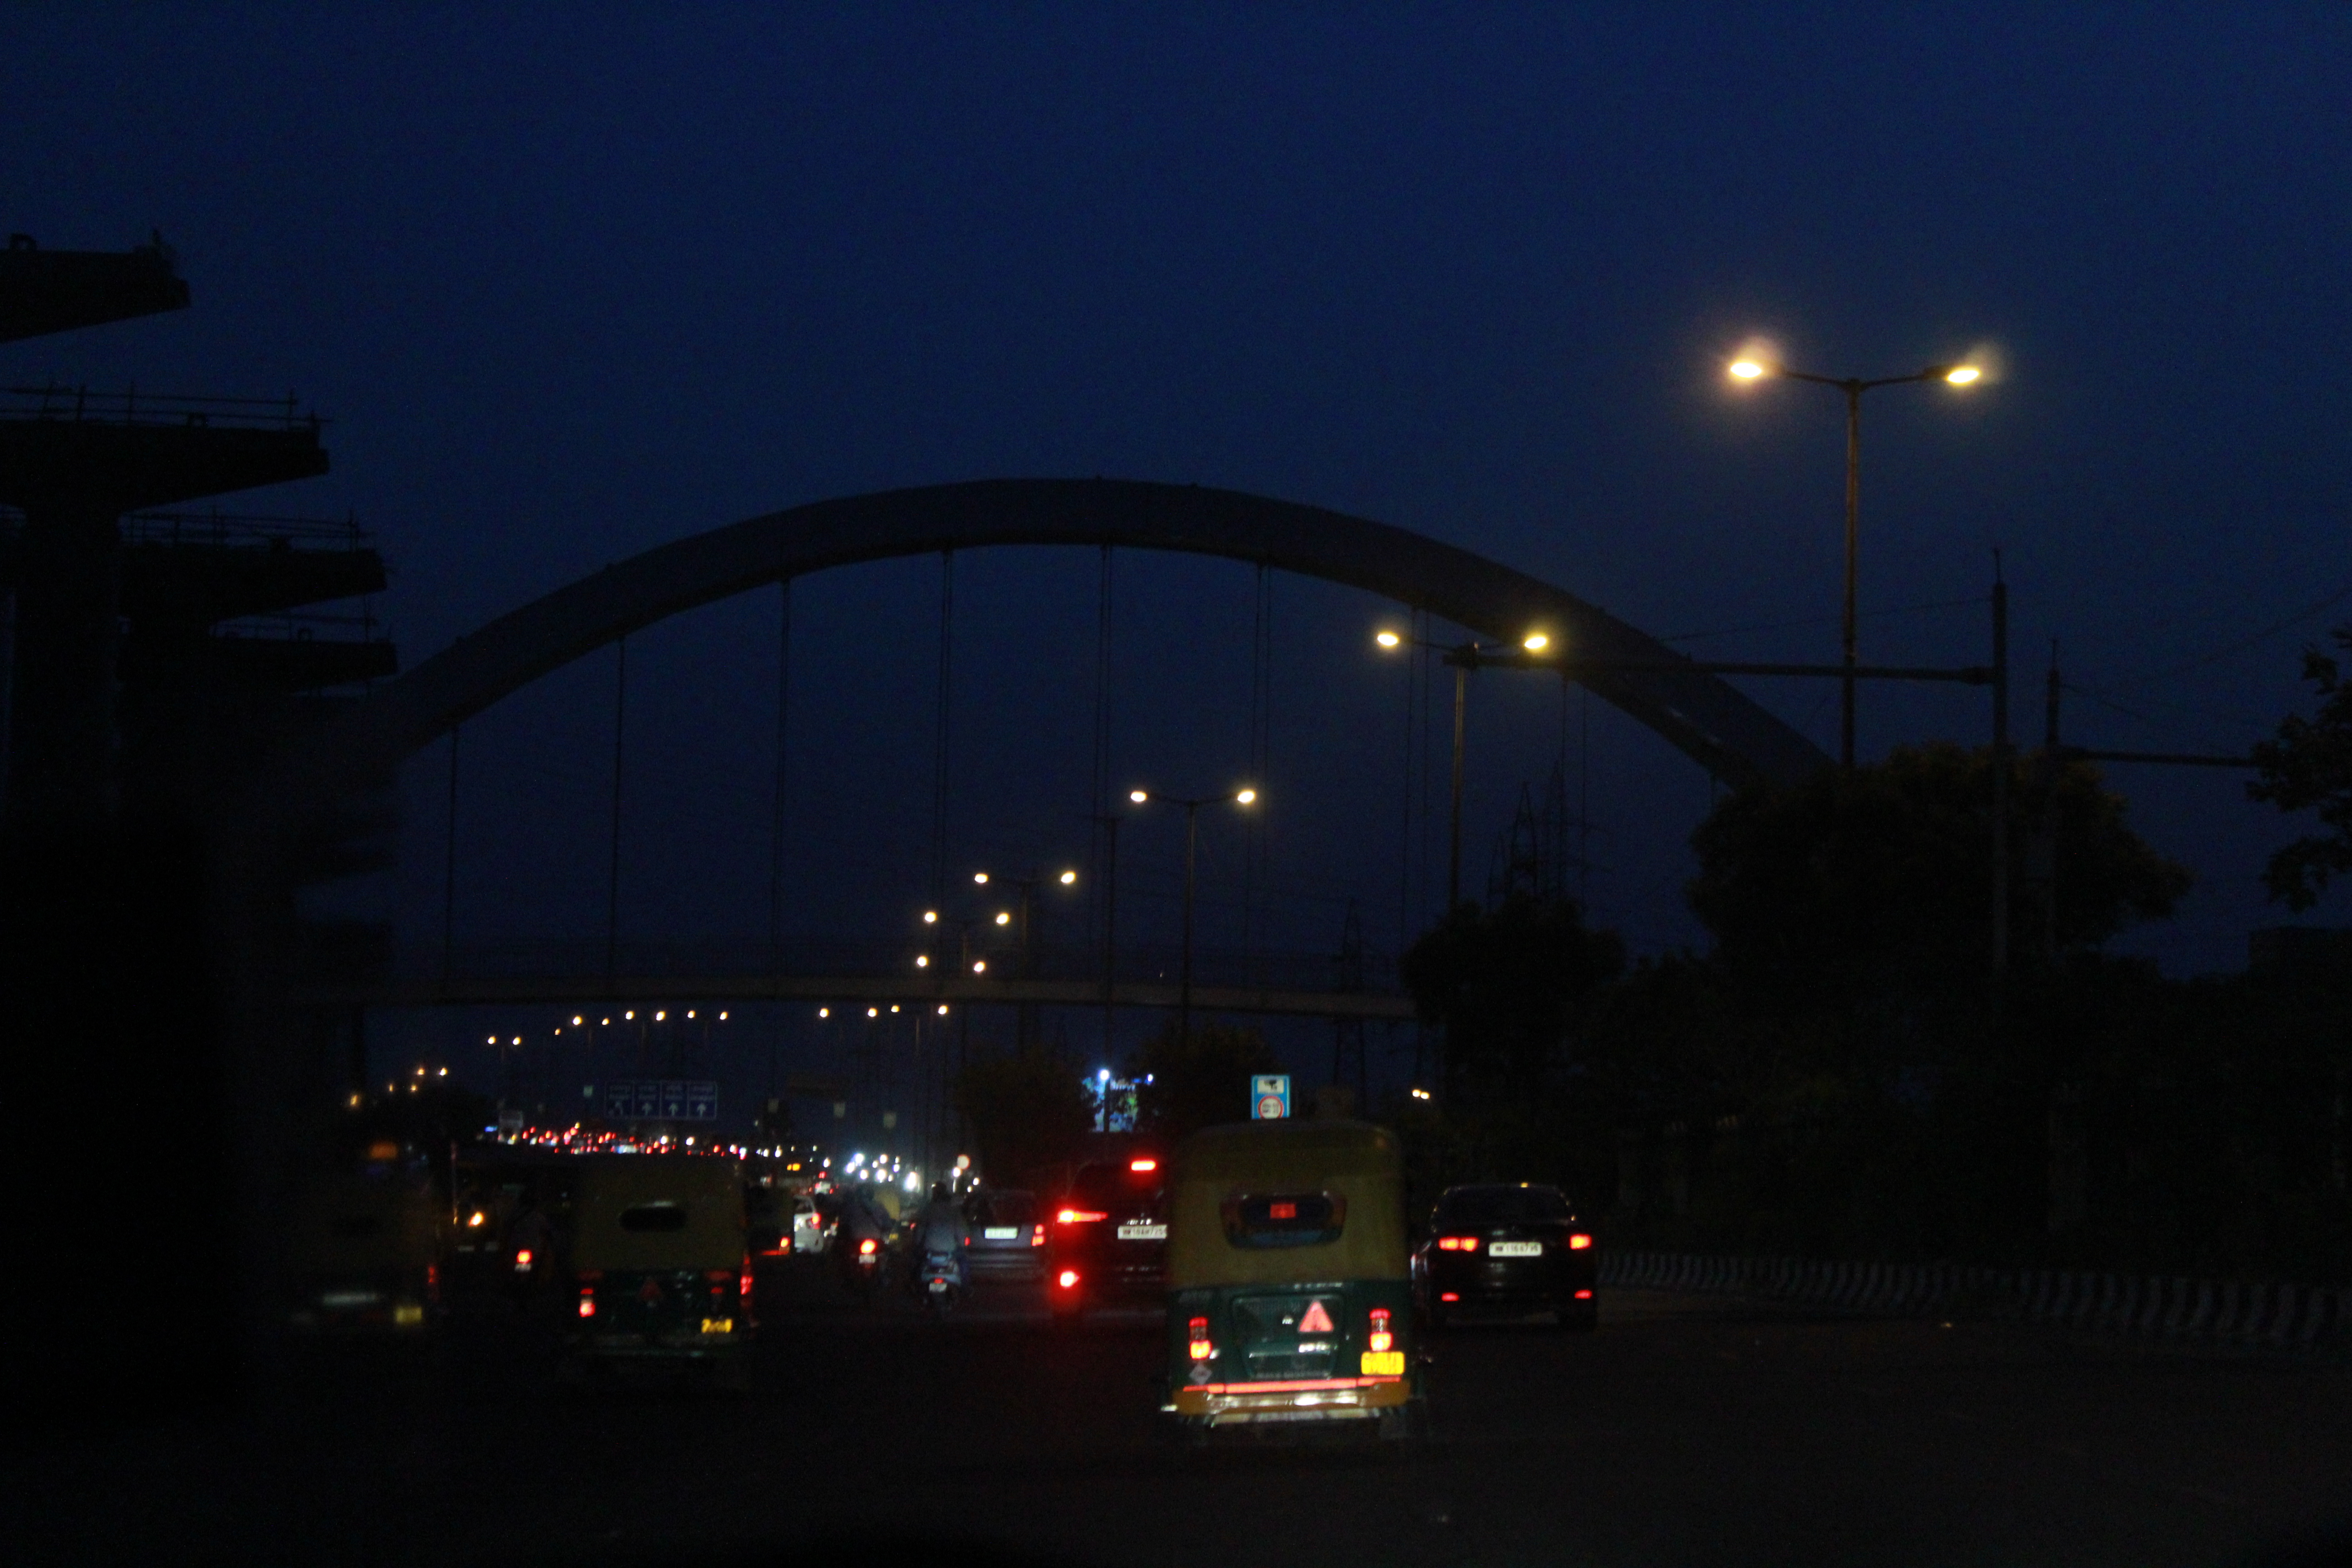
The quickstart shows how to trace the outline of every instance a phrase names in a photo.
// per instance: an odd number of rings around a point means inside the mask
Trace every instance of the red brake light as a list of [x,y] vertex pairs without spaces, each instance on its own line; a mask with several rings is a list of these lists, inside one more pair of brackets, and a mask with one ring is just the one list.
[[1197,1362],[1210,1360],[1213,1353],[1213,1347],[1208,1337],[1209,1328],[1206,1317],[1194,1317],[1190,1320],[1188,1327],[1188,1347],[1191,1359]]
[[596,1308],[593,1290],[584,1289],[581,1292],[578,1303],[578,1316],[583,1320],[592,1318],[595,1315]]
[[1043,1246],[1045,1238],[1045,1226],[1043,1223],[1038,1223],[1034,1227],[1031,1242],[1031,1246]]
[[1370,1312],[1370,1330],[1367,1344],[1368,1350],[1374,1352],[1386,1352],[1393,1347],[1393,1337],[1391,1331],[1391,1314],[1387,1308],[1372,1308]]
[[1438,1245],[1441,1250],[1474,1252],[1479,1247],[1479,1238],[1475,1237],[1444,1237],[1439,1238]]
[[1439,1300],[1444,1302],[1458,1302],[1460,1299],[1458,1294],[1454,1292],[1443,1292]]
[[871,1238],[860,1240],[859,1247],[859,1252],[861,1256],[873,1254],[877,1249],[877,1242]]
[[741,1268],[738,1280],[739,1303],[748,1314],[751,1301],[753,1290],[753,1272],[751,1261],[747,1258]]
[[1269,1217],[1277,1220],[1287,1220],[1296,1219],[1297,1215],[1297,1203],[1290,1201],[1278,1201],[1269,1204]]
[[1574,1294],[1575,1299],[1580,1300],[1592,1299],[1593,1292],[1589,1289],[1580,1289]]
[[1586,1234],[1570,1234],[1568,1242],[1569,1247],[1572,1250],[1589,1249],[1592,1245],[1592,1237]]
[[1055,1217],[1056,1223],[1065,1225],[1100,1222],[1109,1217],[1106,1212],[1086,1211],[1070,1208],[1059,1210]]
[[1156,1159],[1149,1158],[1140,1158],[1130,1161],[1129,1169],[1134,1173],[1150,1173],[1157,1170],[1158,1163]]
[[1076,1270],[1065,1269],[1058,1274],[1056,1283],[1063,1289],[1074,1289],[1078,1283],[1079,1276]]

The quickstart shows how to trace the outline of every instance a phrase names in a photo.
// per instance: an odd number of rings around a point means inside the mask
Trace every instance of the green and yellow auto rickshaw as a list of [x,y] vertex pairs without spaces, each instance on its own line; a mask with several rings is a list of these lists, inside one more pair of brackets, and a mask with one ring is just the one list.
[[1194,1429],[1281,1423],[1378,1420],[1383,1436],[1406,1436],[1418,1426],[1423,1390],[1414,1345],[1401,1152],[1395,1133],[1354,1121],[1265,1121],[1207,1129],[1186,1141],[1175,1153],[1167,1186],[1169,1311],[1167,1413]]
[[323,1172],[305,1186],[294,1214],[289,1260],[294,1294],[289,1324],[299,1332],[337,1335],[418,1335],[430,1329],[436,1315],[443,1212],[425,1162],[393,1142],[371,1148],[368,1163],[357,1168]]
[[754,1330],[751,1270],[740,1171],[734,1160],[715,1156],[614,1154],[583,1158],[574,1179],[569,1266],[575,1303],[566,1343],[571,1369],[633,1363],[642,1366],[699,1367],[725,1387],[748,1384]]

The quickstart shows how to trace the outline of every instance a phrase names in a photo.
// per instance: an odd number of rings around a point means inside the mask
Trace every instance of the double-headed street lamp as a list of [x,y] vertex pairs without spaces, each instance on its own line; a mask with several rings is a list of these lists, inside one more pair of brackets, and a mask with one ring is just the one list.
[[1189,1042],[1193,947],[1193,920],[1197,838],[1197,812],[1203,806],[1229,802],[1246,808],[1258,799],[1256,789],[1245,786],[1222,795],[1192,798],[1160,795],[1139,788],[1129,791],[1129,800],[1139,806],[1157,801],[1184,808],[1186,823],[1185,876],[1182,907],[1182,935],[1180,976],[1180,1042]]
[[1884,386],[1941,382],[1955,387],[1969,387],[1982,379],[1982,368],[1969,363],[1930,365],[1913,374],[1873,379],[1831,377],[1792,370],[1774,363],[1744,356],[1727,365],[1728,374],[1738,382],[1753,382],[1775,377],[1825,385],[1843,393],[1847,405],[1843,658],[1845,669],[1842,684],[1841,763],[1848,772],[1854,766],[1857,644],[1857,587],[1860,412],[1863,393]]
[[1552,647],[1549,635],[1539,630],[1529,632],[1517,647],[1472,641],[1454,646],[1409,637],[1391,629],[1382,629],[1376,633],[1375,640],[1382,649],[1392,650],[1407,646],[1439,651],[1454,672],[1452,749],[1451,809],[1449,836],[1448,915],[1460,902],[1461,842],[1464,786],[1467,676],[1473,669],[1490,665],[1532,668],[1528,656],[1543,656]]

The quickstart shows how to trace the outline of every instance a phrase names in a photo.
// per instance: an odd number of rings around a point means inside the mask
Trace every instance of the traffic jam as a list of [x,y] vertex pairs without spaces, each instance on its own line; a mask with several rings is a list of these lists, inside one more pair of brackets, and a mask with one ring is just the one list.
[[966,1158],[931,1184],[898,1159],[856,1155],[838,1168],[821,1152],[607,1141],[584,1147],[524,1134],[450,1154],[381,1139],[310,1190],[299,1225],[288,1326],[309,1340],[425,1340],[492,1323],[543,1341],[553,1380],[577,1385],[690,1383],[742,1394],[757,1386],[761,1336],[806,1314],[870,1314],[903,1320],[1160,1329],[1160,1415],[1196,1436],[1224,1427],[1360,1421],[1388,1437],[1423,1429],[1433,1336],[1496,1323],[1590,1332],[1598,1323],[1598,1245],[1559,1187],[1528,1183],[1454,1185],[1417,1214],[1409,1213],[1401,1144],[1391,1131],[1351,1119],[1273,1117],[1208,1128],[1170,1146],[1133,1133],[1092,1133],[1074,1159],[995,1186]]

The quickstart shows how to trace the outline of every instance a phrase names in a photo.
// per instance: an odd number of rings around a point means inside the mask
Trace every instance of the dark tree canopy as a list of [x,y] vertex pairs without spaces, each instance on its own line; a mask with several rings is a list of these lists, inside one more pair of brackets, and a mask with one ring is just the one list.
[[1020,1182],[1028,1173],[1064,1159],[1090,1126],[1091,1113],[1077,1071],[1051,1050],[1033,1046],[1010,1054],[974,1060],[959,1074],[954,1088],[955,1105],[971,1130],[979,1167],[991,1181],[1008,1185]]
[[1516,892],[1489,909],[1465,903],[1417,941],[1402,960],[1401,973],[1423,1020],[1444,1026],[1449,1089],[1525,1091],[1539,1084],[1555,1061],[1575,1017],[1592,994],[1620,973],[1623,965],[1623,945],[1614,931],[1589,930],[1573,900],[1547,900]]
[[[1841,1005],[1869,995],[1928,994],[1981,984],[1989,966],[1991,889],[1991,765],[1988,753],[1943,743],[1895,750],[1884,762],[1844,773],[1827,769],[1793,790],[1746,789],[1725,801],[1693,835],[1701,869],[1687,889],[1692,909],[1717,940],[1717,955],[1729,976],[1749,994],[1799,1009]],[[2011,927],[2024,951],[2039,923],[2039,891],[2027,877],[2034,832],[2055,793],[2055,944],[2062,952],[2092,950],[2128,924],[2167,917],[2190,885],[2189,872],[2158,854],[2127,826],[2126,804],[2084,763],[2060,767],[2051,785],[2034,761],[2019,759],[2011,783]]]
[[[2283,812],[2315,811],[2324,831],[2298,838],[2272,854],[2263,876],[2270,896],[2298,910],[2309,907],[2335,877],[2352,871],[2352,684],[2343,680],[2336,658],[2312,647],[2305,652],[2303,678],[2312,685],[2320,701],[2312,718],[2291,714],[2280,723],[2276,738],[2258,743],[2252,750],[2261,772],[2247,786],[2251,798],[2273,804]],[[2352,626],[2331,634],[2337,648],[2352,652]]]
[[1255,1074],[1282,1071],[1269,1045],[1257,1028],[1221,1022],[1194,1022],[1187,1039],[1172,1019],[1129,1064],[1128,1075],[1135,1083],[1139,1130],[1172,1141],[1207,1126],[1250,1119],[1250,1079]]

